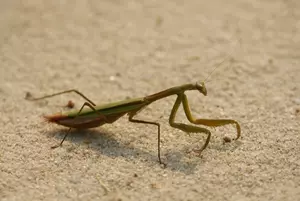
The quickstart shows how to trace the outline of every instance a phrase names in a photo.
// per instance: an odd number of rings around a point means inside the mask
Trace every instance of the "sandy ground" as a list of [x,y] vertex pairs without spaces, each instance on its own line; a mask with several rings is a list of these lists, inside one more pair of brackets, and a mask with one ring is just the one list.
[[[0,96],[1,100],[0,109],[0,192],[1,200],[241,200],[300,200],[300,133],[299,129],[300,111],[300,3],[296,0],[255,1],[251,0],[231,1],[214,0],[208,1],[122,1],[118,0],[82,1],[4,1],[0,2]],[[169,126],[168,119],[175,97],[170,97],[154,103],[140,113],[138,118],[160,122],[162,127],[162,159],[168,166],[164,169],[157,161],[157,132],[154,126],[130,124],[125,117],[111,125],[85,131],[73,131],[61,148],[50,150],[51,146],[59,143],[65,133],[66,128],[44,122],[40,116],[69,109],[62,107],[71,99],[79,109],[84,100],[75,95],[67,95],[37,102],[24,101],[26,91],[38,96],[68,89],[76,88],[96,102],[103,103],[148,95],[173,86],[204,80],[221,61],[224,61],[207,80],[208,97],[193,91],[187,93],[193,114],[197,118],[233,118],[242,124],[242,137],[237,141],[223,144],[223,136],[235,137],[236,133],[233,125],[212,129],[212,140],[200,158],[189,151],[202,145],[206,136],[202,134],[187,134]],[[181,107],[176,118],[177,122],[188,122]]]

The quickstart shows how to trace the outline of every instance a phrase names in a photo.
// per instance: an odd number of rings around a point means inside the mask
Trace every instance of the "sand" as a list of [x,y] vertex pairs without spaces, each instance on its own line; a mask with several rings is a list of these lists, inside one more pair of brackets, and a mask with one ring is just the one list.
[[[202,1],[120,1],[116,0],[98,1],[32,1],[1,1],[0,6],[0,95],[1,99],[0,110],[0,192],[1,200],[203,200],[300,200],[300,133],[299,129],[300,113],[300,33],[299,1],[266,1],[234,0],[229,2],[220,0]],[[207,79],[206,84],[208,92],[207,98],[195,91],[186,92],[194,118],[232,118],[241,123],[243,137],[230,143],[223,143],[224,136],[234,138],[237,132],[232,125],[211,129],[212,137],[209,146],[200,157],[190,151],[204,144],[206,134],[187,134],[168,125],[168,118],[176,97],[170,97],[154,103],[139,113],[138,118],[155,121],[161,123],[162,137],[162,159],[168,166],[164,168],[157,162],[157,131],[154,126],[138,125],[128,122],[125,116],[113,124],[85,131],[73,131],[61,147],[53,150],[49,148],[59,143],[67,129],[44,121],[42,115],[68,110],[65,106],[69,100],[73,101],[77,110],[85,100],[73,94],[53,98],[37,102],[23,100],[27,92],[39,96],[73,88],[78,89],[98,104],[148,95],[170,87]],[[181,107],[175,121],[188,123]],[[222,62],[217,69],[212,70]]]

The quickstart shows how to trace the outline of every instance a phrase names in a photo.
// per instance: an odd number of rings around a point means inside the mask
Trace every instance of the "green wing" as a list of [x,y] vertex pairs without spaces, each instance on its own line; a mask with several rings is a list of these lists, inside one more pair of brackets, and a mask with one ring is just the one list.
[[[137,99],[132,99],[115,102],[106,104],[98,105],[97,104],[94,108],[100,113],[104,115],[118,114],[125,113],[135,110],[136,110],[143,107],[148,104],[144,101],[144,98],[135,98]],[[81,111],[81,112],[79,116],[95,116],[98,114],[93,110],[87,106]],[[69,117],[74,117],[78,114],[79,110],[71,110],[73,111],[63,113],[63,115],[67,115]]]

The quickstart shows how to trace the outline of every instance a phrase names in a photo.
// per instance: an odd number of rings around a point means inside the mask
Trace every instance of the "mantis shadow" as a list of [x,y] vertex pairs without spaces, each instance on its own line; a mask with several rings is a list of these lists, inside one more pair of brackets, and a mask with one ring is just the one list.
[[[130,145],[131,143],[123,142],[119,139],[117,140],[112,133],[102,128],[100,129],[85,129],[83,130],[75,129],[70,132],[64,143],[67,141],[81,146],[86,144],[89,148],[94,150],[104,155],[108,156],[112,158],[119,157],[123,157],[132,160],[139,160],[152,166],[153,164],[161,166],[158,161],[157,152],[153,153],[149,151],[143,150]],[[187,162],[181,160],[187,156],[184,150],[169,151],[165,150],[162,156],[164,162],[166,162],[166,168],[174,171],[181,172],[187,174],[192,174],[195,170],[197,166],[201,165],[201,160],[195,160]],[[62,128],[60,129],[56,129],[47,133],[51,136],[58,139],[56,143],[60,143],[60,142],[68,130]],[[61,146],[70,146],[64,144]]]

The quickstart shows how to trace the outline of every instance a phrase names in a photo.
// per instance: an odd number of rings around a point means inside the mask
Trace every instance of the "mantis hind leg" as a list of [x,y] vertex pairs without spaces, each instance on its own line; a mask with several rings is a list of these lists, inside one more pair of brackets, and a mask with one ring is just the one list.
[[88,98],[80,92],[78,90],[72,89],[70,90],[68,90],[52,94],[44,96],[37,98],[27,97],[26,95],[25,99],[28,100],[33,101],[40,100],[56,96],[64,94],[71,93],[73,92],[77,94],[83,98],[88,102],[94,106],[95,106],[97,105]]
[[208,129],[200,127],[189,125],[181,123],[176,123],[175,121],[175,117],[179,107],[183,100],[183,95],[185,94],[178,94],[178,96],[175,102],[170,115],[169,120],[169,125],[173,127],[181,130],[187,133],[204,133],[208,135],[204,145],[198,150],[195,150],[200,154],[206,148],[209,143],[211,137],[211,133]]
[[[85,106],[89,107],[90,108],[97,114],[100,116],[102,116],[105,120],[106,121],[107,121],[106,117],[100,113],[95,109],[93,105],[92,106],[89,102],[85,102],[82,106],[81,108],[74,118],[78,117]],[[69,128],[65,135],[60,143],[61,144],[56,145],[51,147],[52,149],[62,146],[63,143],[70,132],[72,128]]]
[[156,125],[158,128],[158,159],[160,164],[162,164],[167,165],[165,164],[161,161],[160,148],[160,124],[156,122],[152,122],[143,120],[134,119],[132,118],[136,115],[136,111],[134,112],[129,113],[129,119],[127,119],[131,122],[136,123],[147,124]]

